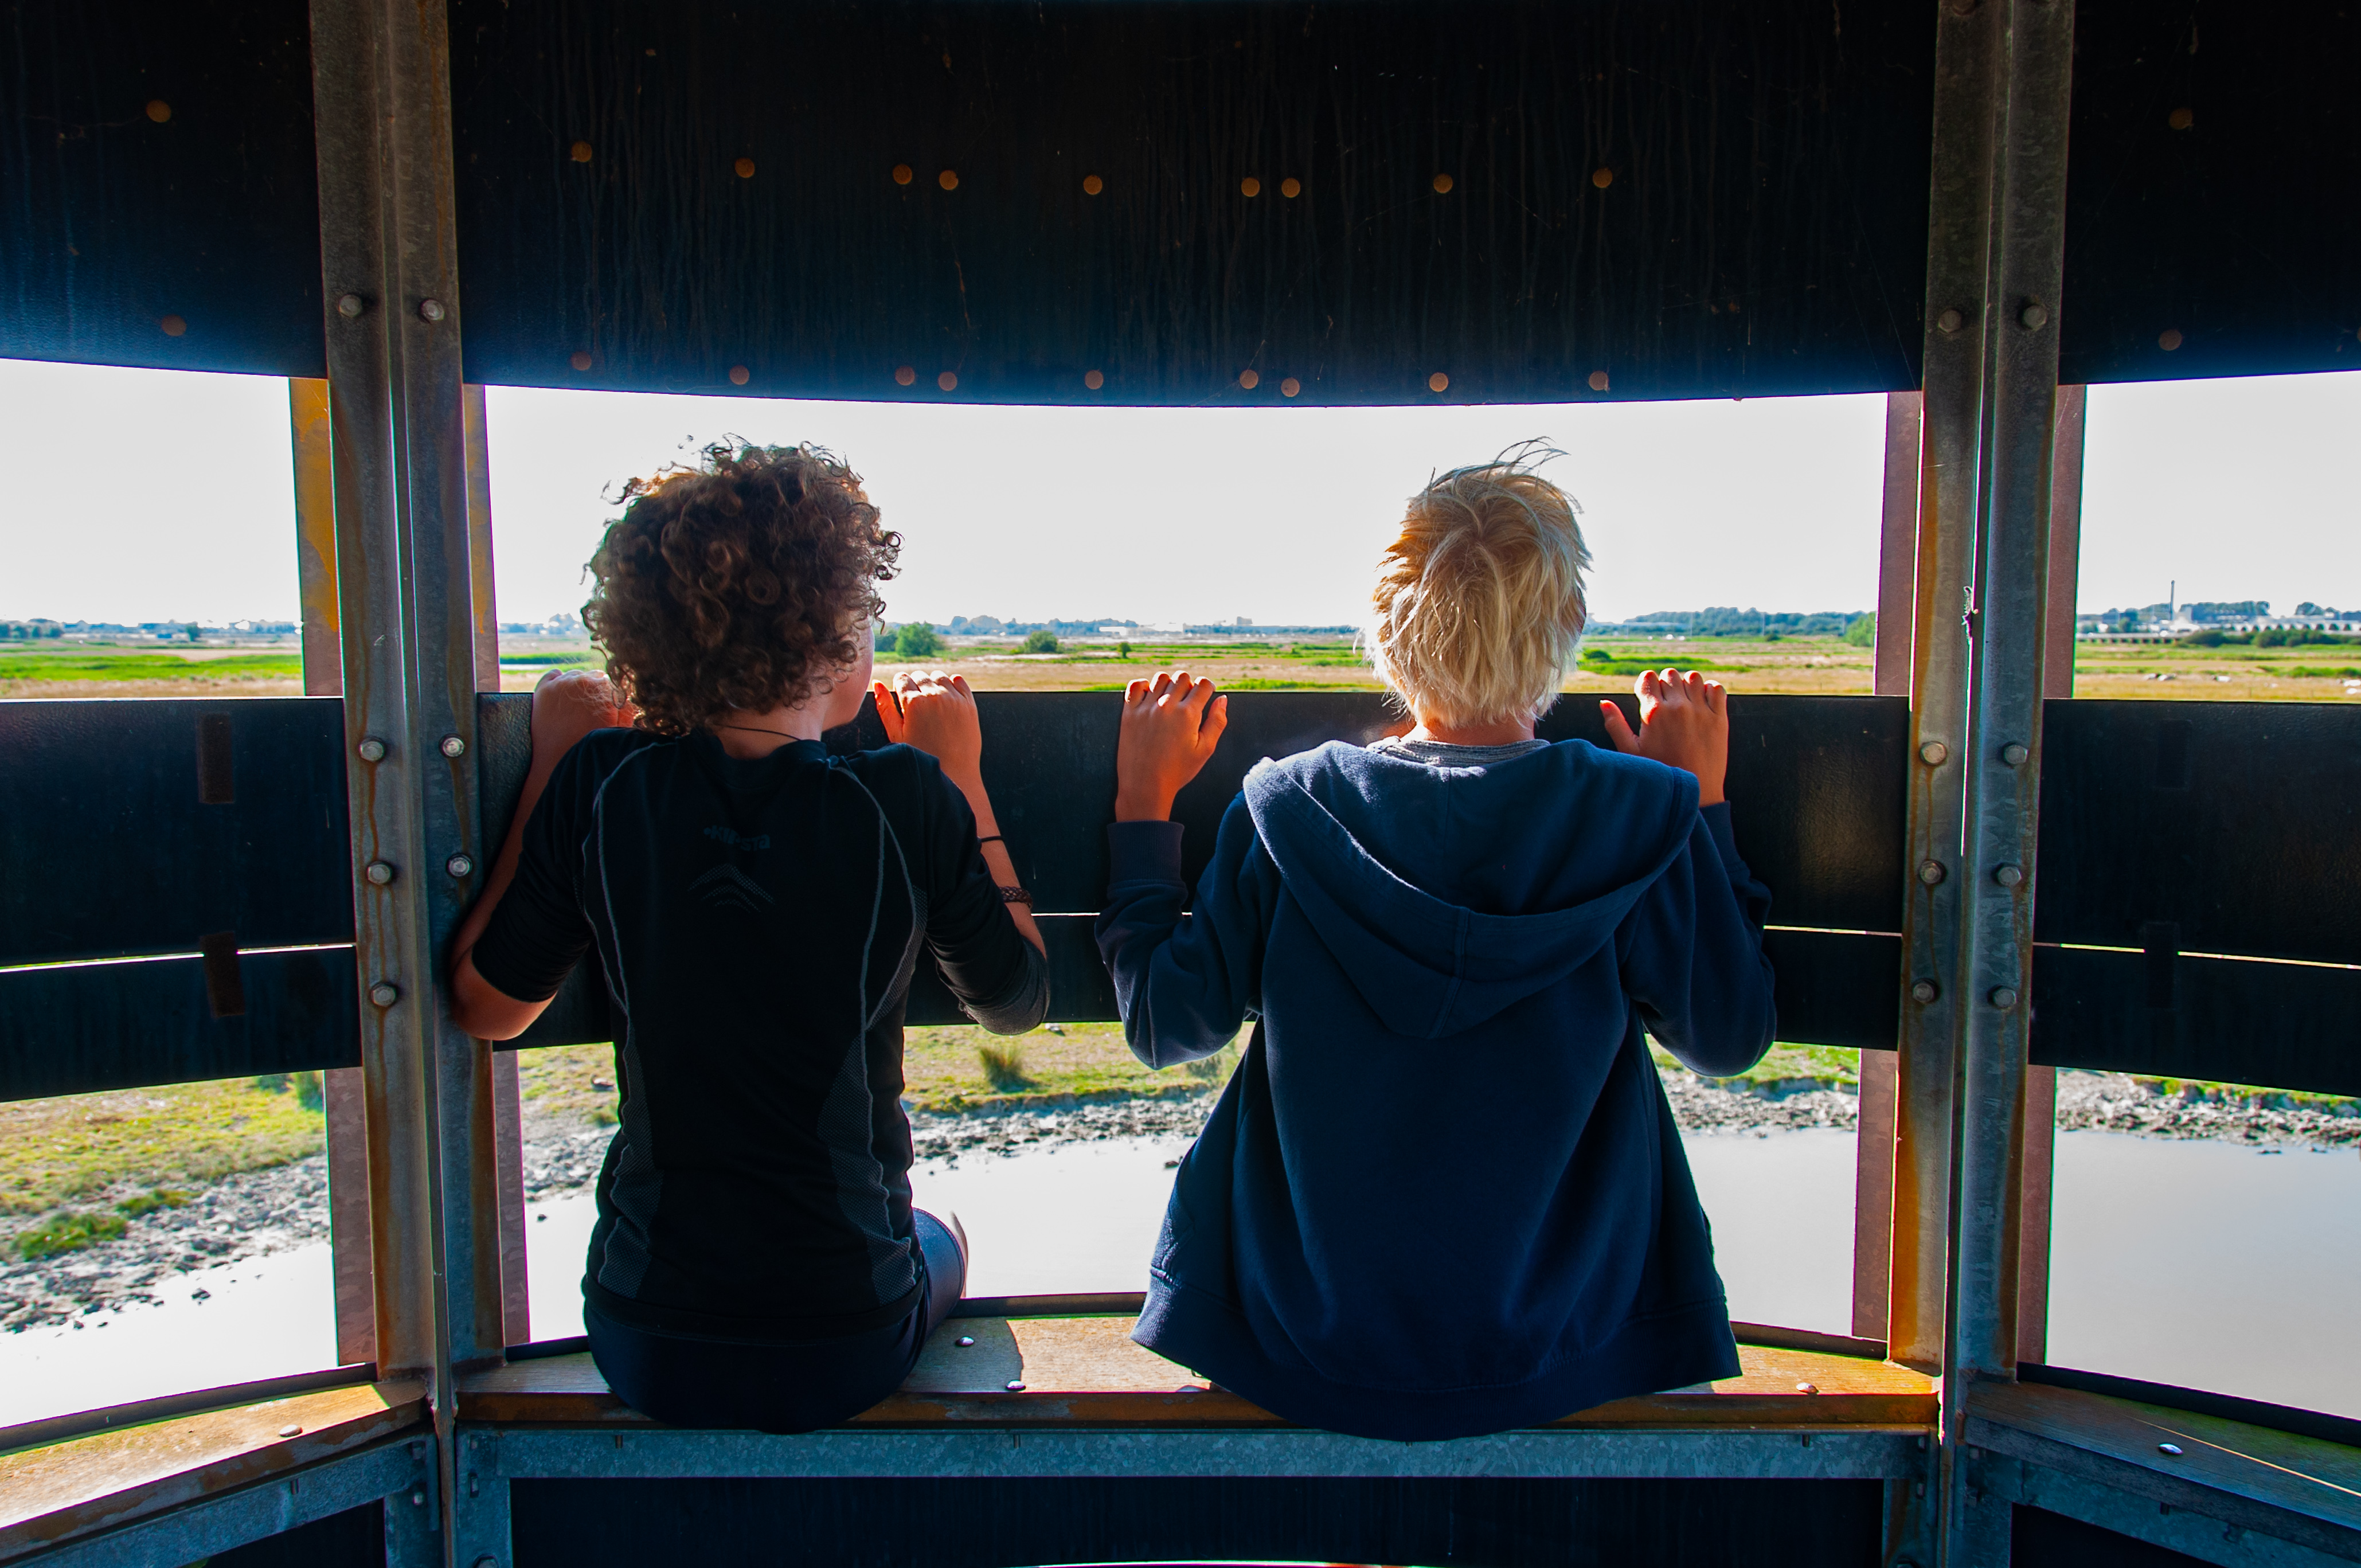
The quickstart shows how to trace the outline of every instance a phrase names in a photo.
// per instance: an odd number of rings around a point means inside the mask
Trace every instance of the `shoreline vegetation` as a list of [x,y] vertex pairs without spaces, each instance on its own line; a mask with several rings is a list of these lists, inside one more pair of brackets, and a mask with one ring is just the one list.
[[[1378,682],[1349,636],[1257,636],[1244,627],[1232,638],[1064,641],[1053,651],[1029,652],[1011,638],[937,637],[938,650],[916,660],[880,651],[876,667],[884,678],[902,669],[938,667],[964,674],[976,689],[1120,691],[1131,677],[1182,665],[1229,690],[1378,690]],[[302,693],[301,652],[290,640],[272,642],[174,644],[47,641],[0,646],[0,699],[286,696]],[[2361,694],[2361,640],[2342,644],[2238,642],[2201,637],[2175,643],[2076,642],[2076,695],[2087,697],[2333,701]],[[1648,636],[1616,630],[1588,639],[1564,691],[1625,692],[1639,671],[1671,663],[1708,670],[1736,693],[1867,694],[1871,688],[1874,650],[1868,640],[1822,634]],[[523,691],[550,668],[597,666],[601,659],[580,637],[512,636],[503,641],[502,690]]]
[[[297,1074],[291,1079],[236,1080],[0,1104],[0,1331],[68,1323],[106,1309],[203,1294],[209,1270],[328,1237],[328,1192],[317,1093]],[[905,1097],[918,1157],[952,1161],[1111,1138],[1192,1138],[1235,1062],[1235,1046],[1204,1070],[1151,1072],[1130,1057],[1118,1025],[1070,1024],[1001,1041],[972,1026],[909,1029]],[[2061,1071],[2057,1126],[2271,1147],[2361,1148],[2361,1101],[2217,1083]],[[1654,1058],[1677,1124],[1689,1135],[1769,1136],[1775,1132],[1857,1125],[1858,1052],[1780,1045],[1748,1074],[1729,1080],[1696,1078],[1658,1049]],[[531,1205],[586,1191],[595,1180],[617,1120],[612,1047],[583,1045],[520,1053],[526,1199]]]

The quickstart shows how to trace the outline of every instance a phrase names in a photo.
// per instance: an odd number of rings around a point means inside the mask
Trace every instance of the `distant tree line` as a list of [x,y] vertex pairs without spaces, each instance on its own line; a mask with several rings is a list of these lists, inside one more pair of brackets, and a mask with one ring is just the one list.
[[1619,628],[1697,637],[1743,637],[1773,640],[1784,636],[1842,636],[1864,645],[1874,634],[1874,615],[1862,612],[1766,612],[1752,608],[1711,607],[1699,610],[1650,612],[1615,624]]

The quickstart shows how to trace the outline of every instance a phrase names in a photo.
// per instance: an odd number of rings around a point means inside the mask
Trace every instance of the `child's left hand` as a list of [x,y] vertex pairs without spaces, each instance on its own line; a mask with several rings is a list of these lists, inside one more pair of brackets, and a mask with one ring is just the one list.
[[605,673],[588,670],[552,670],[539,678],[533,696],[531,726],[533,768],[549,770],[587,734],[600,729],[631,726],[638,717],[638,709],[622,697]]

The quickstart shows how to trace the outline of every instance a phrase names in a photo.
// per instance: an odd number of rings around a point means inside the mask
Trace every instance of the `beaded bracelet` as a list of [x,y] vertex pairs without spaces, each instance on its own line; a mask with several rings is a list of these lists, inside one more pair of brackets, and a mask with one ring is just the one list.
[[1028,909],[1034,905],[1034,898],[1030,891],[1019,886],[999,886],[998,891],[1005,903],[1026,905]]

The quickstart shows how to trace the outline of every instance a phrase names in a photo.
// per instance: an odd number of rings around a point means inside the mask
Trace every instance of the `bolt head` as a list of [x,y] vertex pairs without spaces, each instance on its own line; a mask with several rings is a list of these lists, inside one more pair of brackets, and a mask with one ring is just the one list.
[[957,1343],[958,1346],[964,1348],[972,1346],[975,1343],[973,1336],[959,1336]]
[[1946,334],[1955,334],[1961,330],[1965,323],[1965,317],[1962,312],[1956,308],[1947,308],[1938,314],[1936,325]]
[[455,734],[443,738],[439,744],[440,752],[447,758],[456,758],[464,754],[467,749],[466,742],[462,737]]
[[1924,884],[1931,887],[1939,884],[1945,880],[1947,873],[1946,869],[1939,861],[1929,860],[1922,862],[1917,871],[1918,880]]
[[1010,1380],[1005,1385],[1006,1391],[1020,1392],[1026,1390],[1027,1386],[1022,1380]]
[[388,748],[382,740],[372,736],[362,739],[357,745],[357,752],[363,761],[373,762],[382,761],[387,754]]
[[1921,980],[1912,985],[1910,993],[1914,1001],[1923,1004],[1934,1003],[1939,994],[1939,988],[1932,981]]
[[2029,749],[2022,743],[2011,742],[2003,747],[2000,755],[2004,764],[2012,768],[2022,766],[2029,758]]
[[425,1502],[425,1490],[422,1487],[413,1487],[410,1499],[412,1507],[423,1507]]
[[451,856],[446,861],[446,872],[454,878],[464,879],[471,875],[475,868],[471,856],[463,853]]
[[2046,325],[2048,319],[2048,313],[2045,306],[2037,302],[2028,302],[2019,313],[2019,321],[2028,330],[2037,330]]
[[438,323],[444,320],[448,313],[441,302],[430,298],[422,300],[418,307],[418,313],[421,318],[430,323]]
[[2018,993],[2015,989],[2008,987],[1996,987],[1989,994],[1989,1001],[1996,1010],[2006,1011],[2013,1009],[2018,1001]]
[[2004,864],[1996,869],[1993,874],[1995,883],[2004,887],[2015,887],[2024,882],[2023,869],[2014,864]]
[[1922,743],[1919,749],[1919,754],[1924,763],[1930,767],[1941,766],[1948,759],[1948,747],[1943,741],[1931,740]]
[[2158,1444],[2158,1453],[2171,1456],[2180,1456],[2184,1451],[2180,1445],[2168,1442],[2164,1442]]
[[366,312],[366,302],[357,293],[346,293],[339,298],[336,303],[337,314],[347,320],[357,319]]
[[389,885],[395,878],[395,869],[387,861],[378,861],[368,863],[365,869],[364,874],[368,882],[376,886]]
[[368,994],[372,1003],[381,1008],[389,1008],[399,1000],[399,990],[389,981],[379,981],[371,986]]

